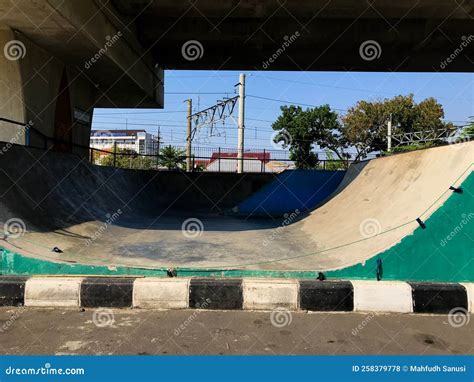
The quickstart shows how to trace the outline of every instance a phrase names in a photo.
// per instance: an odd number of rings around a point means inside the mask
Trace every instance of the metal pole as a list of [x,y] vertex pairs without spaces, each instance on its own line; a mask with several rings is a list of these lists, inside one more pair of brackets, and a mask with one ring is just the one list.
[[159,163],[160,145],[161,138],[160,135],[160,126],[158,126],[157,144],[156,159],[156,164],[157,170],[159,167]]
[[187,112],[187,135],[186,142],[187,140],[186,153],[186,172],[190,172],[192,167],[191,158],[191,145],[192,123],[191,117],[192,113],[192,99],[188,99],[187,101],[188,105]]
[[220,174],[221,170],[221,149],[219,146],[218,153],[218,171]]
[[114,144],[114,148],[113,161],[114,167],[116,167],[116,161],[117,147],[117,143],[115,140]]
[[388,121],[387,132],[387,152],[389,152],[390,154],[392,147],[392,115],[391,113]]
[[244,168],[243,164],[244,156],[244,138],[245,120],[244,122],[245,116],[245,74],[241,73],[240,75],[239,88],[239,105],[238,128],[238,151],[237,156],[238,162],[237,173],[243,173]]

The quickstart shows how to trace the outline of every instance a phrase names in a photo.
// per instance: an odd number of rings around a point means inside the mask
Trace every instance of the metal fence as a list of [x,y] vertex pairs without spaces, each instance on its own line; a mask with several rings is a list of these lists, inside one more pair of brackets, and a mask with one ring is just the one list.
[[[187,157],[185,147],[177,146],[165,146],[157,155],[132,153],[114,148],[106,150],[90,148],[90,162],[96,165],[109,166],[122,168],[137,169],[166,170],[186,170]],[[193,147],[191,158],[191,172],[237,172],[238,162],[238,153],[236,149],[221,147],[214,148],[208,147]],[[249,173],[276,173],[295,168],[295,162],[289,158],[289,152],[281,150],[249,149],[243,153],[243,171]],[[327,170],[345,170],[352,161],[345,161],[328,158],[326,153],[319,153],[324,159],[319,159],[318,164],[314,169]]]
[[[158,153],[145,155],[123,150],[119,150],[115,147],[105,150],[64,141],[50,137],[36,129],[31,125],[6,119],[0,117],[0,122],[6,123],[19,129],[24,135],[24,144],[28,146],[48,150],[82,153],[89,152],[89,159],[92,164],[122,168],[150,170],[185,170],[187,159],[185,146],[163,146]],[[201,147],[197,146],[192,148],[192,153],[190,159],[192,172],[237,172],[238,160],[236,148],[220,147]],[[243,171],[249,173],[277,173],[289,169],[295,169],[295,163],[290,158],[289,151],[282,150],[248,149],[243,153]],[[353,162],[349,160],[340,160],[329,158],[327,152],[317,152],[319,158],[318,165],[313,169],[326,170],[344,170]],[[19,144],[15,140],[9,144]]]

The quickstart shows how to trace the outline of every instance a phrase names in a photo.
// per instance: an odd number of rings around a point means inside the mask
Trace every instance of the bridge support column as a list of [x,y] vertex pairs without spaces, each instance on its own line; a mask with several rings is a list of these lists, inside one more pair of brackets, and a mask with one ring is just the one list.
[[[28,124],[32,127],[28,132],[20,126],[4,122],[1,123],[0,140],[23,145],[28,144],[34,147],[49,148],[76,153],[84,156],[88,155],[88,150],[73,146],[72,144],[88,146],[93,107],[96,99],[97,89],[74,68],[69,67],[51,53],[37,46],[22,34],[6,27],[0,28],[0,68],[2,75],[0,79],[0,117]],[[54,144],[53,139],[65,141],[65,144]]]

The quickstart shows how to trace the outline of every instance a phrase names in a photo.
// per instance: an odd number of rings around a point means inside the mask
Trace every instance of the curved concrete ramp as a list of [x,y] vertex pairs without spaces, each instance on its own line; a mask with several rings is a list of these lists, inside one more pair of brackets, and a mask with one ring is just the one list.
[[317,264],[318,269],[339,269],[366,260],[398,243],[402,238],[412,233],[419,225],[415,219],[426,220],[451,194],[449,187],[454,184],[460,184],[472,171],[471,167],[474,161],[474,142],[447,146],[372,160],[364,167],[359,175],[340,193],[323,206],[315,211],[297,227],[312,238],[315,252],[321,253],[314,258],[310,257],[292,262],[295,267],[302,266],[303,261],[308,265]]
[[[32,156],[24,148],[7,152],[0,160],[3,171],[0,181],[2,222],[21,218],[26,227],[26,233],[9,236],[3,245],[9,250],[31,258],[59,262],[66,270],[72,264],[85,264],[108,267],[112,272],[118,267],[137,267],[150,269],[164,267],[211,270],[224,274],[228,269],[295,271],[337,270],[364,262],[398,243],[418,228],[417,217],[429,224],[429,218],[452,194],[450,185],[460,185],[471,172],[474,159],[474,143],[470,142],[382,158],[352,167],[331,200],[305,217],[293,212],[284,219],[252,220],[222,215],[214,211],[215,202],[224,196],[234,201],[233,187],[241,187],[238,182],[219,193],[210,182],[208,192],[203,190],[197,174],[189,184],[200,196],[193,195],[201,208],[184,208],[187,203],[180,203],[167,174],[127,171],[96,167],[69,156],[52,153],[36,153]],[[51,252],[56,245],[63,253]],[[188,188],[179,186],[184,193]]]

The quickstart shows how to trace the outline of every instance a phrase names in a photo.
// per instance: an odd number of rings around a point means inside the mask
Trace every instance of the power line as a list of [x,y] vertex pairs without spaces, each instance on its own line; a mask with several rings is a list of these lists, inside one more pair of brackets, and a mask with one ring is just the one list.
[[117,125],[139,126],[150,126],[157,127],[157,125],[168,127],[181,127],[184,125],[177,125],[165,124],[157,123],[151,124],[127,122],[126,123],[118,122],[97,121],[96,121],[93,124],[93,125],[98,124]]
[[223,92],[168,92],[165,94],[182,95],[191,95],[189,94],[196,95],[215,95],[230,94],[234,94],[233,92],[225,91]]
[[[335,85],[319,84],[320,83],[307,82],[295,80],[284,79],[273,77],[267,76],[255,75],[251,77],[253,77],[262,79],[266,79],[278,81],[285,82],[300,84],[319,87],[330,88],[353,91],[368,93],[376,94],[380,94],[391,95],[391,96],[400,94],[397,92],[391,92],[377,91],[368,89],[356,88],[347,87]],[[437,97],[440,98],[445,98],[443,97]]]
[[252,118],[251,118],[245,118],[248,120],[263,122],[267,122],[272,123],[276,121],[265,120]]
[[178,110],[174,110],[176,111],[125,111],[121,112],[101,113],[94,113],[94,116],[100,116],[105,115],[103,116],[110,115],[115,115],[120,114],[118,115],[129,114],[158,114],[177,113],[184,113],[187,111]]
[[[162,119],[138,118],[132,117],[132,120],[144,121],[155,122],[170,122],[185,123],[185,119],[181,120]],[[103,118],[112,119],[123,120],[127,119],[130,120],[130,116],[129,118],[123,117],[113,117],[105,116],[99,115],[101,116],[97,116],[97,118]],[[100,122],[102,121],[95,121],[95,119],[94,117],[94,121],[96,122]]]
[[340,89],[343,90],[347,90],[363,92],[377,93],[382,94],[392,95],[396,93],[394,93],[379,91],[374,91],[367,89],[363,89],[346,87],[334,85],[320,84],[311,82],[307,82],[295,80],[283,79],[274,77],[257,75],[253,75],[252,77],[259,79],[266,79],[278,81],[285,82],[300,84],[320,87]]
[[167,79],[172,78],[179,78],[177,79],[184,78],[218,78],[231,77],[235,78],[239,75],[219,75],[221,74],[214,76],[210,75],[198,76],[168,76],[166,77]]
[[[319,107],[318,105],[314,105],[296,102],[285,100],[276,99],[265,97],[258,96],[252,95],[247,95],[247,97],[250,97],[260,99],[277,102],[302,106],[313,107]],[[346,112],[348,110],[343,109],[331,108],[334,110]]]

